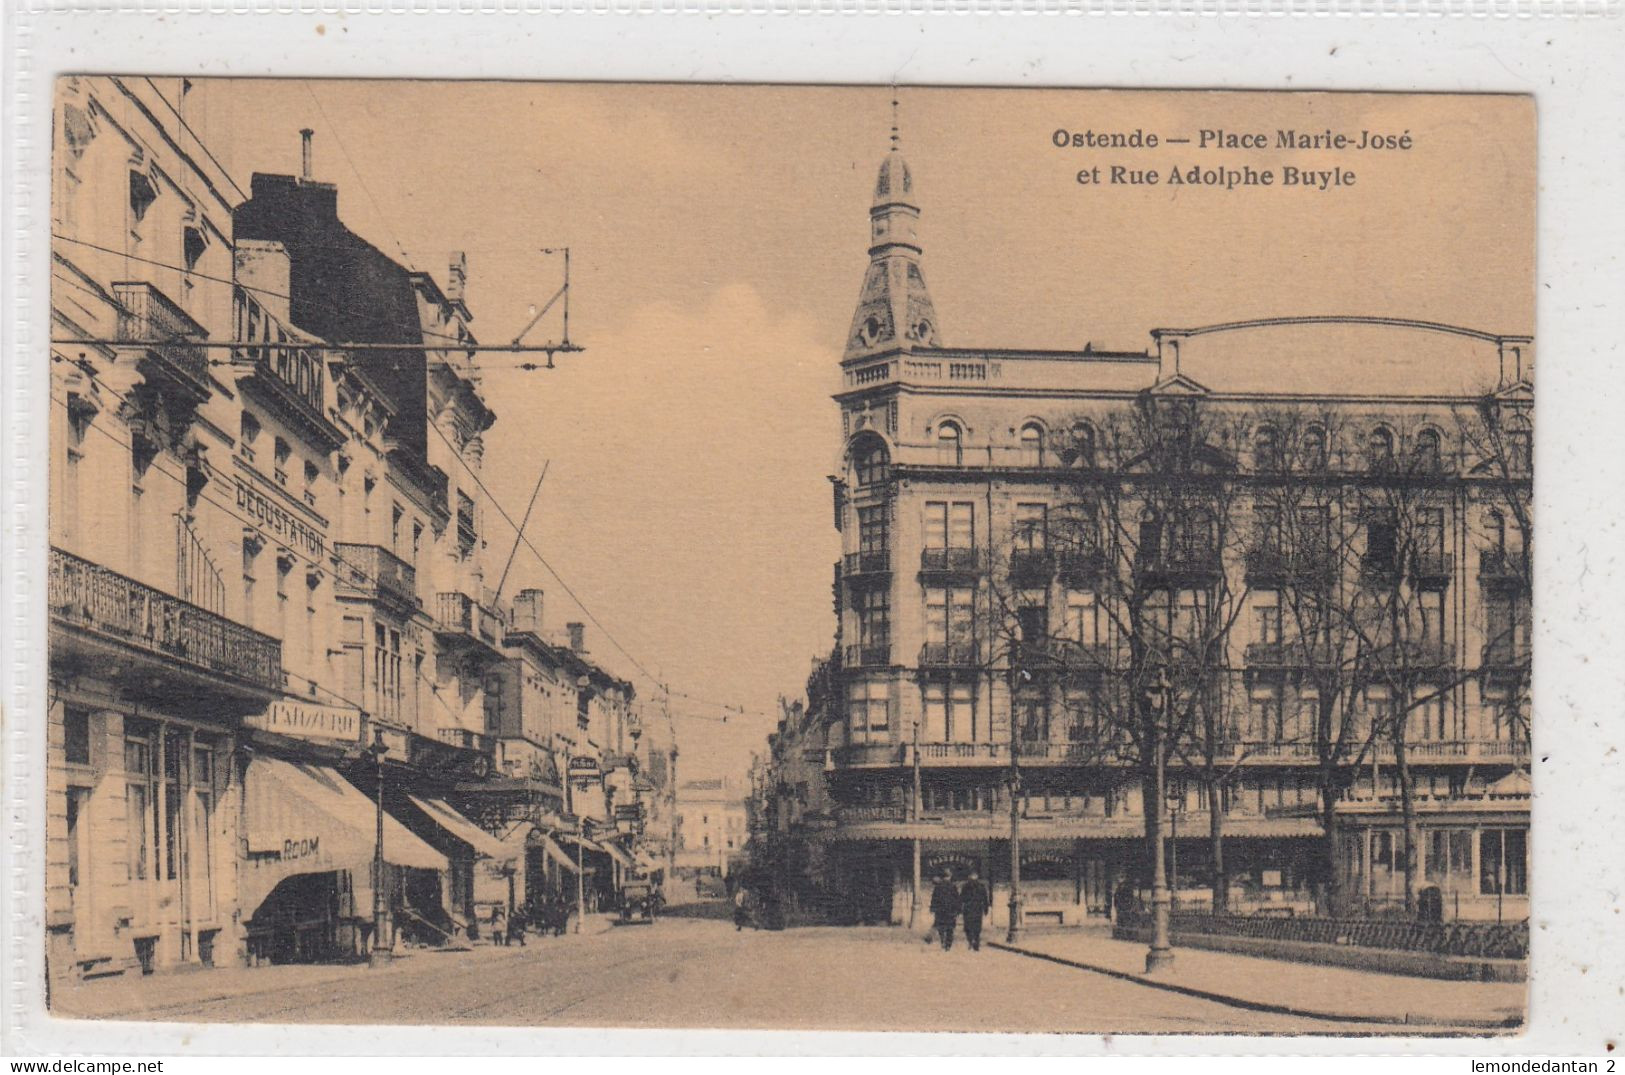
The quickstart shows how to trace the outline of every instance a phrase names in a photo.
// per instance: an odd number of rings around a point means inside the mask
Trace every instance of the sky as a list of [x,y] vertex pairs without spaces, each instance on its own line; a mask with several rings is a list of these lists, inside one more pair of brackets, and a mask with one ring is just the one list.
[[[442,280],[451,251],[466,251],[474,332],[485,342],[509,342],[561,283],[560,247],[571,248],[570,340],[584,348],[543,373],[516,370],[512,356],[484,354],[482,387],[498,418],[486,440],[485,479],[505,509],[519,519],[544,463],[549,468],[527,533],[559,577],[521,550],[504,591],[543,588],[549,628],[588,616],[588,649],[650,699],[659,693],[638,666],[670,685],[684,778],[741,773],[778,718],[777,697],[800,697],[813,659],[832,645],[831,565],[840,553],[827,478],[839,462],[838,364],[867,258],[869,204],[892,124],[891,88],[220,80],[208,83],[194,118],[208,147],[245,191],[252,172],[298,173],[300,127],[314,128],[314,178],[338,184],[340,217],[375,246]],[[1143,350],[1150,329],[1297,314],[1377,314],[1533,334],[1534,112],[1528,98],[901,88],[897,93],[901,146],[916,179],[924,267],[946,346]],[[1331,152],[1221,149],[1166,143],[1207,129],[1275,136],[1280,128],[1410,134],[1411,149]],[[1170,167],[1283,168],[1353,170],[1356,183],[1327,189],[1169,187]],[[1057,130],[1159,133],[1157,149],[1057,148]],[[1161,171],[1159,185],[1078,184],[1079,170],[1116,165]],[[489,539],[499,567],[514,537],[499,521]],[[559,339],[557,308],[526,339]]]

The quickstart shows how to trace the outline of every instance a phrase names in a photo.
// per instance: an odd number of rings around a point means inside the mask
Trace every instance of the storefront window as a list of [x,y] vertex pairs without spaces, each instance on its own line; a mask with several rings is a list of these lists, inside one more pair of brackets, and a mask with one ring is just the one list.
[[1527,891],[1527,829],[1485,829],[1480,834],[1480,894],[1526,895]]
[[147,880],[150,871],[151,822],[152,812],[155,808],[155,797],[152,792],[152,741],[144,737],[130,737],[125,740],[125,766],[127,774],[126,807],[128,867],[129,880]]

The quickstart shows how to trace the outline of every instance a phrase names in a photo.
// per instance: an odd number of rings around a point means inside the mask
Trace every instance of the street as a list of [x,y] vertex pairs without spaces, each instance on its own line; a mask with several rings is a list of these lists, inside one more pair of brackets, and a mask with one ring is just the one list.
[[989,949],[973,954],[960,941],[950,953],[922,942],[923,929],[808,927],[775,932],[736,932],[716,903],[679,908],[650,926],[617,927],[560,938],[531,938],[528,946],[453,952],[420,951],[376,972],[360,966],[224,969],[188,975],[110,980],[63,991],[55,1000],[58,1014],[164,1021],[319,1023],[427,1023],[477,1025],[762,1028],[850,1030],[946,1030],[990,1032],[1303,1033],[1381,1032],[1376,1028],[1258,1013]]

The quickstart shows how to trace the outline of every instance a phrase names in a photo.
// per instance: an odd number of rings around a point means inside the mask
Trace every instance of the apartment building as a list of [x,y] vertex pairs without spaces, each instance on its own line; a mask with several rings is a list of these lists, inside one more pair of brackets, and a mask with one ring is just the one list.
[[947,346],[925,280],[913,175],[895,149],[881,166],[872,207],[870,259],[841,365],[842,472],[832,477],[844,555],[836,570],[844,709],[822,729],[834,826],[825,832],[833,885],[902,922],[911,901],[916,840],[925,877],[976,868],[994,884],[994,919],[1005,917],[1015,858],[1026,919],[1071,923],[1110,913],[1116,892],[1148,887],[1155,817],[1180,906],[1297,912],[1377,908],[1437,887],[1447,916],[1518,919],[1527,915],[1528,725],[1532,339],[1389,317],[1298,317],[1152,331],[1144,349],[1057,351]]

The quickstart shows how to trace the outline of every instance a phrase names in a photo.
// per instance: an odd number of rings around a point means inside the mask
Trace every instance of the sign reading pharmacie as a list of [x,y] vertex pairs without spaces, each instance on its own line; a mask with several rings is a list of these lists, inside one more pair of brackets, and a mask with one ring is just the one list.
[[262,713],[246,718],[245,723],[265,731],[297,738],[330,741],[359,741],[361,733],[361,712],[355,708],[325,705],[297,700],[284,700],[273,703]]

